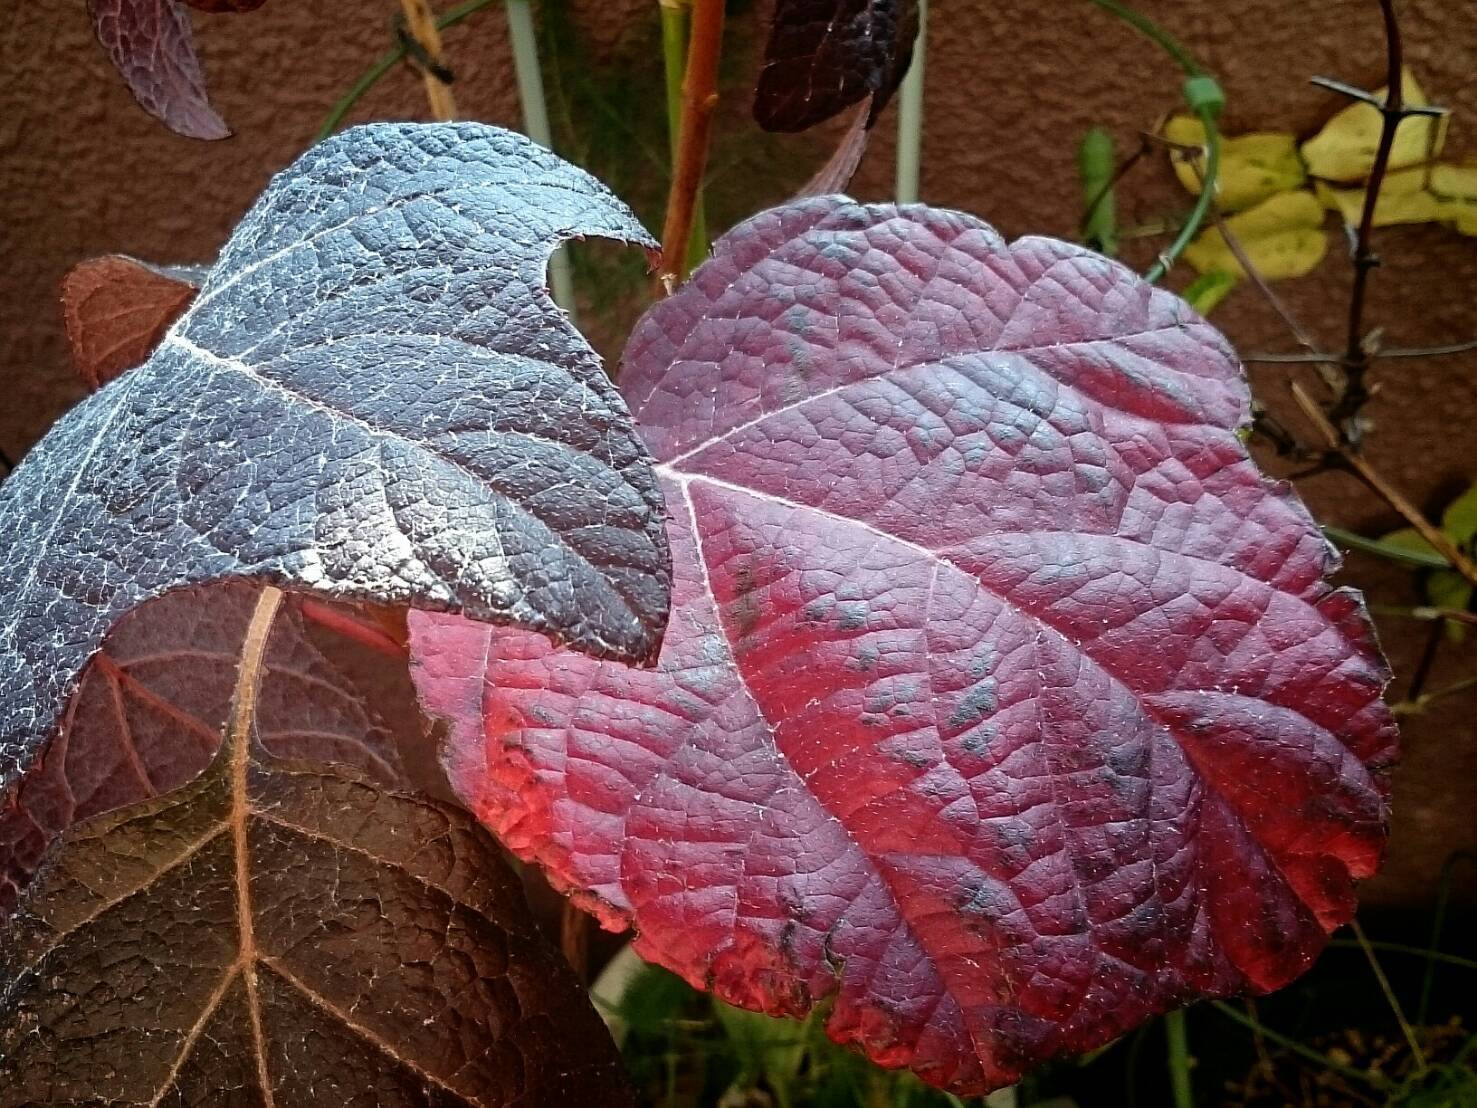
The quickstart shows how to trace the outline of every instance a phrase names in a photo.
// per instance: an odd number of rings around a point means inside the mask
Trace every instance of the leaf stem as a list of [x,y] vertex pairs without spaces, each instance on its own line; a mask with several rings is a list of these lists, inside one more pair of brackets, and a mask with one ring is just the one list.
[[1442,865],[1435,908],[1433,913],[1417,1012],[1417,1022],[1424,1026],[1429,1016],[1431,996],[1434,988],[1438,950],[1445,922],[1453,881],[1453,873],[1456,867],[1464,863],[1477,863],[1477,855],[1460,850],[1450,855]]
[[1424,1054],[1414,1029],[1407,1019],[1390,983],[1357,919],[1349,920],[1349,925],[1367,960],[1383,994],[1392,1011],[1415,1060],[1417,1074],[1424,1074],[1428,1068]]
[[687,58],[682,85],[682,105],[678,148],[671,183],[662,238],[662,251],[658,274],[661,283],[669,290],[686,275],[688,248],[693,232],[696,202],[701,186],[709,150],[713,114],[718,100],[717,81],[725,12],[723,0],[694,0]]
[[1389,1088],[1389,1083],[1378,1074],[1362,1071],[1343,1064],[1330,1057],[1280,1033],[1248,1017],[1223,1001],[1211,1001],[1212,1006],[1227,1017],[1255,1032],[1260,1032],[1265,1038],[1294,1053],[1330,1071],[1382,1090]]
[[273,1104],[272,1085],[266,1070],[265,1034],[256,977],[254,919],[250,890],[250,858],[246,827],[248,802],[248,771],[267,642],[284,595],[281,589],[266,585],[259,595],[245,633],[236,683],[233,692],[221,756],[227,759],[231,802],[229,822],[234,849],[236,906],[239,942],[236,970],[244,986],[251,1033],[254,1040],[260,1086],[268,1108]]
[[456,118],[456,106],[444,64],[439,30],[428,0],[401,0],[407,32],[424,53],[430,64],[421,66],[423,78],[432,116],[437,121],[446,122]]
[[[534,141],[552,150],[553,144],[538,50],[537,37],[529,0],[506,0],[505,8],[525,133]],[[551,255],[548,266],[550,286],[554,300],[574,322],[575,298],[572,273],[567,248],[561,246]]]
[[917,0],[918,28],[910,65],[899,92],[898,127],[895,192],[897,203],[914,203],[919,201],[923,126],[928,12],[928,0]]
[[1364,459],[1342,440],[1339,431],[1298,382],[1291,385],[1291,392],[1304,413],[1323,437],[1330,451],[1338,455],[1371,489],[1377,493],[1425,538],[1467,582],[1477,585],[1477,567],[1446,534],[1427,519],[1423,513]]
[[1365,346],[1363,318],[1370,272],[1380,264],[1371,242],[1378,197],[1389,166],[1398,127],[1407,115],[1403,95],[1403,42],[1393,0],[1378,0],[1383,20],[1386,45],[1386,95],[1379,107],[1382,119],[1381,134],[1366,186],[1364,203],[1352,253],[1354,277],[1349,303],[1345,350],[1342,362],[1344,377],[1342,391],[1330,411],[1330,418],[1339,431],[1340,443],[1355,446],[1362,435],[1356,419],[1370,395],[1365,379],[1372,358]]
[[1439,554],[1404,548],[1333,526],[1326,525],[1321,528],[1327,538],[1338,545],[1359,550],[1410,566],[1426,569],[1442,569],[1450,567],[1450,563]]
[[1161,48],[1178,64],[1186,78],[1184,86],[1185,99],[1204,129],[1205,166],[1199,195],[1188,217],[1175,238],[1145,273],[1145,280],[1155,284],[1164,276],[1195,237],[1212,210],[1220,166],[1221,144],[1218,119],[1225,100],[1222,91],[1187,48],[1155,22],[1116,0],[1089,0],[1095,5],[1132,27]]
[[[690,30],[690,0],[659,0],[663,39],[663,53],[668,130],[670,170],[676,171],[680,146],[682,110],[682,84],[685,71]],[[689,271],[705,260],[709,247],[707,232],[704,191],[700,183],[694,202],[693,227],[686,255],[686,264]]]
[[[355,82],[331,110],[314,138],[314,142],[319,142],[330,136],[342,123],[359,99],[401,61],[405,58],[408,52],[405,43],[400,43],[375,61]],[[446,29],[462,21],[477,11],[493,4],[497,0],[468,0],[459,6],[450,10],[434,22],[438,31]]]
[[1194,1108],[1194,1101],[1190,1070],[1191,1066],[1184,1009],[1167,1012],[1163,1019],[1167,1040],[1168,1066],[1174,1108]]

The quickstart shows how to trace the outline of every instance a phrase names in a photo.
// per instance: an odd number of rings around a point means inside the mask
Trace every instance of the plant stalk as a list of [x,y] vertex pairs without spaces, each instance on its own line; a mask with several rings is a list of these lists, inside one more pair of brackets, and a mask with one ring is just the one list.
[[1389,1088],[1389,1082],[1377,1073],[1359,1070],[1339,1062],[1334,1059],[1253,1020],[1230,1005],[1220,1001],[1211,1001],[1212,1006],[1229,1018],[1255,1032],[1259,1032],[1268,1040],[1330,1071],[1374,1088],[1384,1090]]
[[714,111],[718,101],[718,62],[721,53],[725,8],[723,0],[693,0],[688,52],[682,85],[682,106],[677,154],[667,205],[658,275],[661,284],[669,291],[686,275],[689,244],[693,235],[696,204],[707,162]]
[[[549,149],[554,147],[545,96],[535,28],[530,0],[506,0],[506,14],[525,133],[534,141]],[[575,298],[572,273],[567,248],[559,247],[549,259],[549,281],[554,300],[574,322]]]
[[[402,42],[376,60],[333,107],[314,138],[314,142],[323,141],[335,131],[361,97],[407,56],[407,48]],[[438,31],[446,29],[462,21],[475,12],[491,5],[496,0],[466,0],[468,1],[450,10],[436,20],[435,25]]]
[[1194,1108],[1193,1091],[1190,1071],[1191,1065],[1184,1009],[1167,1012],[1164,1017],[1168,1056],[1167,1060],[1173,1104],[1177,1108]]
[[898,203],[916,203],[919,199],[923,125],[928,14],[928,0],[918,0],[918,32],[915,40],[911,64],[900,89],[899,97],[895,192]]
[[1293,382],[1291,390],[1302,411],[1323,437],[1329,450],[1336,455],[1393,508],[1467,581],[1477,587],[1477,567],[1442,530],[1429,521],[1422,512],[1365,460],[1362,456],[1341,440],[1339,431],[1317,404],[1298,383]]
[[432,64],[422,67],[425,87],[433,118],[443,123],[457,118],[454,98],[444,72],[444,62],[438,26],[427,0],[401,0],[407,32],[415,41]]
[[1380,108],[1382,123],[1380,138],[1366,186],[1364,204],[1353,250],[1354,281],[1350,296],[1345,351],[1342,363],[1344,378],[1340,395],[1330,411],[1331,422],[1338,428],[1341,444],[1356,446],[1362,434],[1356,418],[1370,395],[1365,379],[1371,360],[1365,345],[1363,318],[1370,272],[1380,263],[1371,242],[1378,197],[1387,172],[1398,128],[1406,116],[1403,94],[1403,43],[1392,0],[1379,0],[1387,48],[1386,97]]
[[1174,240],[1144,275],[1148,283],[1158,283],[1195,237],[1212,210],[1219,171],[1221,144],[1218,121],[1224,98],[1223,93],[1186,47],[1156,23],[1117,0],[1089,0],[1094,4],[1133,28],[1165,51],[1180,67],[1186,78],[1184,89],[1187,102],[1204,129],[1206,155],[1200,193],[1188,217]]
[[[670,161],[671,172],[676,172],[680,142],[682,108],[682,85],[686,65],[688,40],[690,32],[690,0],[658,0],[663,34],[663,52]],[[686,256],[688,272],[705,260],[709,249],[707,233],[704,190],[700,183],[694,203],[693,227]]]

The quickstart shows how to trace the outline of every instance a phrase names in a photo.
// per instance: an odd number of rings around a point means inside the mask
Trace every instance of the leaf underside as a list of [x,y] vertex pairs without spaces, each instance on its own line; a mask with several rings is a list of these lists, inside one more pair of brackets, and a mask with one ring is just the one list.
[[321,1108],[433,1108],[632,1103],[613,1044],[568,966],[537,932],[517,882],[489,836],[458,809],[383,791],[371,784],[262,758],[238,776],[224,755],[183,790],[72,829],[0,940],[0,1108],[93,1104]]
[[1398,736],[1380,696],[1387,676],[1357,593],[1325,584],[1335,556],[1290,490],[1262,480],[1236,433],[1248,414],[1247,388],[1225,340],[1176,298],[1084,248],[1036,237],[1007,244],[975,218],[942,210],[863,206],[832,196],[765,212],[728,234],[683,290],[650,311],[631,336],[621,378],[667,495],[675,569],[673,614],[657,670],[642,671],[576,656],[533,636],[412,613],[412,652],[422,703],[452,727],[446,757],[454,789],[518,854],[537,860],[612,926],[635,926],[638,951],[740,1006],[799,1014],[830,997],[829,1034],[963,1094],[1006,1085],[1046,1058],[1103,1044],[1155,1013],[1201,996],[1273,989],[1300,973],[1354,908],[1352,882],[1377,868],[1385,838],[1387,779]]
[[[118,623],[86,670],[45,760],[24,782],[11,805],[0,811],[0,914],[11,909],[55,838],[74,824],[170,792],[198,776],[217,750],[236,678],[240,647],[258,591],[248,582],[234,581],[170,593],[129,613]],[[257,707],[257,735],[266,752],[283,759],[349,767],[380,786],[439,795],[445,792],[402,659],[368,645],[303,612],[304,597],[289,594],[275,622],[265,661],[265,682]],[[341,621],[365,619],[357,610],[336,606],[331,613]]]
[[87,0],[96,37],[141,107],[175,132],[187,137],[210,140],[229,137],[230,129],[210,105],[186,10],[175,0]]
[[476,124],[380,124],[348,130],[315,147],[276,178],[237,229],[195,300],[150,358],[70,411],[0,488],[0,592],[7,606],[0,628],[0,796],[12,794],[47,746],[83,667],[123,612],[175,589],[227,578],[254,577],[336,598],[422,606],[530,627],[600,655],[640,660],[656,651],[665,620],[670,576],[660,497],[646,452],[598,359],[546,293],[546,258],[561,240],[587,234],[653,246],[630,212],[596,181],[521,136]]
[[766,130],[788,132],[805,130],[870,97],[865,127],[871,127],[900,84],[910,63],[918,25],[917,0],[778,0],[753,106],[756,119]]
[[146,360],[194,297],[206,272],[190,269],[157,267],[124,255],[108,255],[80,262],[67,273],[61,285],[62,309],[72,360],[85,384],[93,391]]

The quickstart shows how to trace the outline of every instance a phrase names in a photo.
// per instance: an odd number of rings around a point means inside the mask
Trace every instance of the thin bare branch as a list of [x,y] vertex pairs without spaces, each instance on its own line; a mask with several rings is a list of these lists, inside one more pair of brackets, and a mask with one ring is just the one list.
[[1350,446],[1342,441],[1338,430],[1321,408],[1297,382],[1291,385],[1293,395],[1303,412],[1325,440],[1330,452],[1336,455],[1374,491],[1405,519],[1466,580],[1477,586],[1477,566],[1457,546],[1446,533],[1426,518],[1424,514]]
[[686,70],[682,87],[683,97],[679,143],[669,194],[662,239],[662,252],[658,275],[661,283],[669,288],[683,277],[689,241],[692,232],[696,199],[701,187],[709,149],[713,114],[718,100],[717,80],[724,25],[724,0],[694,0]]

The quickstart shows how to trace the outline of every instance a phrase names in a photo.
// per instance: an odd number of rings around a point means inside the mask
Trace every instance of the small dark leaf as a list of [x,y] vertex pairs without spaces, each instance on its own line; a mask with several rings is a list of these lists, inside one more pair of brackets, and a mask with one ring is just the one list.
[[109,255],[81,262],[70,270],[62,281],[62,309],[73,362],[85,384],[94,391],[149,357],[172,323],[185,311],[207,273],[203,270],[158,267],[123,255]]
[[[0,914],[11,907],[55,837],[75,823],[166,793],[190,781],[206,766],[217,749],[236,676],[240,646],[258,592],[249,582],[233,581],[209,587],[174,591],[127,614],[112,631],[72,698],[48,757],[21,785],[13,803],[0,810]],[[386,650],[391,640],[363,612],[288,595],[269,642],[257,718],[259,740],[276,757],[349,766],[381,785],[435,793],[444,789],[436,779],[431,742],[419,718],[402,651]]]
[[521,136],[474,124],[383,124],[349,130],[315,147],[275,180],[238,228],[192,306],[148,360],[65,415],[0,490],[0,793],[11,793],[45,747],[84,665],[124,611],[175,588],[231,577],[262,578],[340,598],[419,605],[532,628],[599,655],[639,660],[655,652],[665,622],[670,576],[660,493],[627,411],[596,357],[546,293],[545,263],[559,241],[586,233],[654,246],[629,211],[599,183]]
[[0,1108],[88,1104],[305,1108],[609,1105],[632,1103],[613,1044],[570,970],[542,938],[493,839],[457,809],[385,791],[375,784],[278,762],[265,755],[235,760],[229,743],[207,771],[182,790],[73,828],[59,843],[0,939]]
[[871,96],[867,126],[874,122],[902,81],[910,63],[918,25],[917,0],[778,0],[755,100],[754,113],[761,126],[770,131],[801,131]]
[[1381,694],[1387,675],[1358,593],[1326,583],[1336,557],[1291,491],[1263,480],[1237,433],[1249,416],[1246,384],[1225,339],[1175,297],[1089,250],[1041,237],[1008,242],[969,215],[921,207],[863,206],[832,196],[767,211],[728,233],[683,289],[650,309],[629,340],[621,377],[668,496],[676,573],[672,619],[656,670],[639,670],[572,654],[531,635],[412,612],[414,675],[426,706],[452,726],[445,754],[453,788],[521,855],[536,859],[612,926],[634,925],[637,951],[733,1003],[777,1013],[805,1013],[829,998],[828,1033],[964,1094],[1004,1085],[1051,1056],[1090,1049],[1195,996],[1275,989],[1300,973],[1354,909],[1354,885],[1381,861],[1396,730]]
[[141,107],[179,134],[197,139],[220,139],[231,135],[229,128],[209,104],[187,12],[176,0],[87,0],[96,35]]

